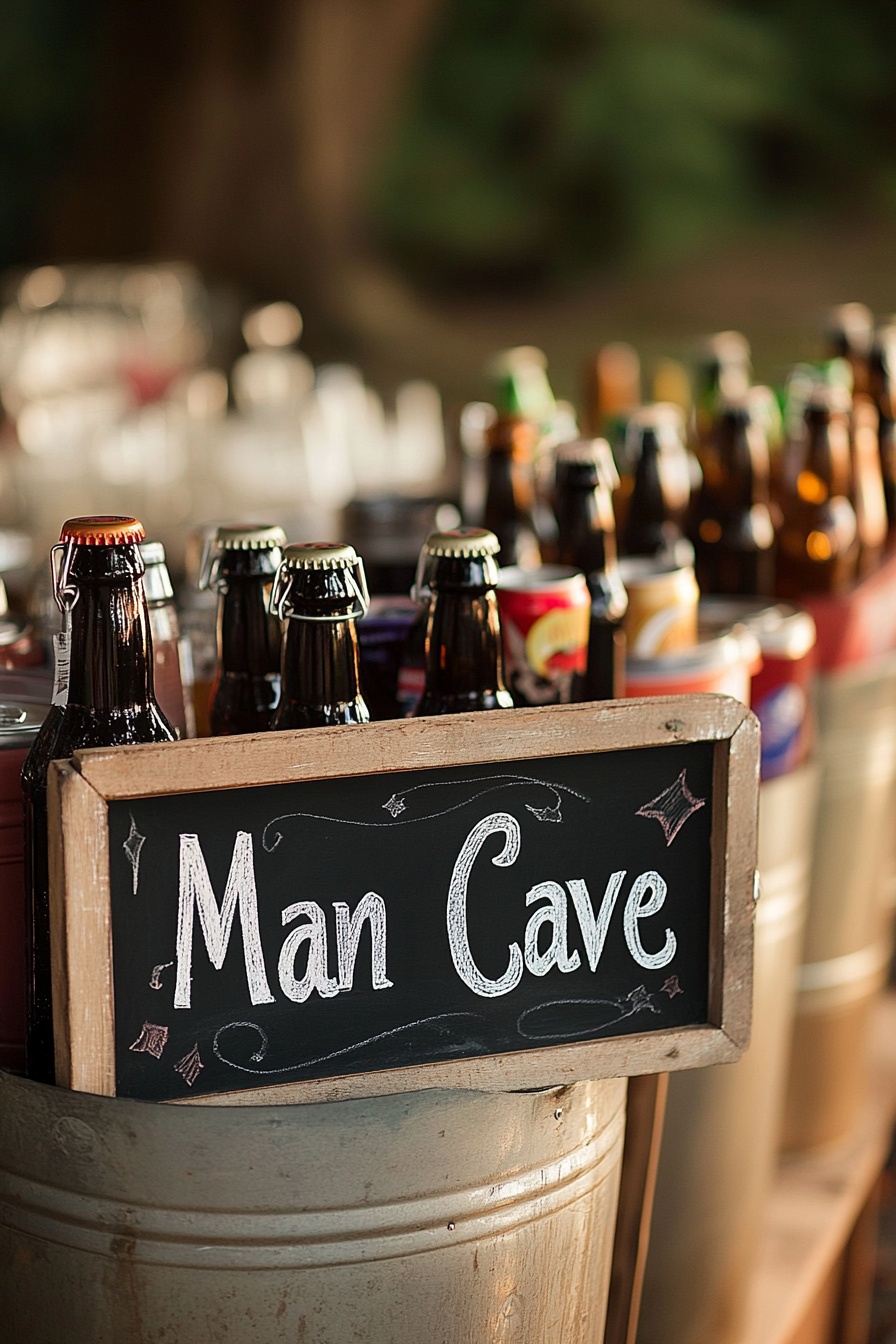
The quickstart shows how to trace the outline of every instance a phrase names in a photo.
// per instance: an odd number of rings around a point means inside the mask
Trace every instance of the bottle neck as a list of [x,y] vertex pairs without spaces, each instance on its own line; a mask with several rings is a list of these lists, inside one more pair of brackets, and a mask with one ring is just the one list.
[[268,601],[272,580],[268,575],[228,576],[218,604],[218,658],[222,674],[266,677],[278,673],[280,655],[276,621],[268,613]]
[[345,722],[345,715],[338,710],[361,699],[358,638],[354,620],[328,621],[310,621],[294,618],[286,619],[281,668],[281,698],[276,721],[276,727],[291,726],[283,720],[291,710],[304,709],[327,712],[334,709],[333,721]]
[[722,475],[720,494],[723,505],[730,514],[748,512],[755,504],[769,504],[769,467],[767,447],[756,432],[742,422],[723,426],[720,445]]
[[154,704],[151,634],[141,578],[118,578],[114,581],[81,582],[78,591],[78,599],[71,611],[70,662],[68,704],[81,705],[102,712],[107,712]]
[[807,413],[808,438],[804,465],[825,487],[827,496],[849,496],[851,492],[849,432],[845,417],[829,415],[825,412],[811,412]]
[[433,587],[427,623],[424,696],[451,699],[472,700],[483,694],[490,695],[505,690],[497,597],[493,588],[473,589],[441,589]]
[[493,449],[489,456],[486,494],[483,516],[483,526],[496,534],[500,544],[500,560],[502,565],[537,564],[540,560],[536,530],[532,512],[534,505],[534,478],[530,461],[504,449]]
[[558,527],[558,561],[562,564],[573,566],[587,575],[615,569],[617,564],[617,548],[612,501],[608,491],[593,485],[574,486],[566,485],[557,489],[555,508]]

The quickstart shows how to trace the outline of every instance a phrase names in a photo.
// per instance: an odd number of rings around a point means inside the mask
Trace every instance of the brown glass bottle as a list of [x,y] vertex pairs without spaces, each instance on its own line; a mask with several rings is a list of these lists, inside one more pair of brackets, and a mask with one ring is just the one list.
[[140,544],[140,553],[145,565],[144,586],[149,614],[153,645],[154,679],[156,698],[169,722],[181,738],[196,737],[196,730],[191,679],[185,675],[185,668],[192,670],[183,655],[183,648],[173,588],[167,566],[165,548],[161,542],[147,541]]
[[215,588],[219,594],[217,620],[218,670],[211,694],[209,716],[212,736],[266,731],[278,701],[280,686],[280,628],[268,612],[271,590],[286,539],[281,527],[263,526],[218,528],[205,555],[200,586]]
[[871,310],[862,303],[852,302],[835,306],[828,311],[825,322],[824,340],[826,356],[846,360],[852,370],[852,393],[864,395],[868,393],[870,384],[869,358],[871,353],[874,329],[874,320]]
[[576,701],[621,698],[624,694],[626,649],[623,622],[629,601],[618,568],[612,485],[616,473],[609,444],[605,439],[575,441],[560,445],[556,451],[555,512],[557,520],[559,562],[584,572],[591,599],[587,662],[584,674],[575,678],[571,698]]
[[425,681],[423,693],[414,712],[416,717],[514,707],[512,697],[504,683],[500,623],[496,591],[498,572],[495,557],[499,548],[497,536],[485,529],[463,528],[430,534],[425,544],[426,566],[430,584],[430,594],[425,643]]
[[770,596],[774,590],[774,529],[770,508],[769,455],[765,434],[745,404],[731,403],[720,406],[712,430],[712,460],[718,466],[715,472],[706,471],[696,504],[693,528],[696,574],[701,593],[741,596]]
[[142,526],[133,518],[101,517],[70,520],[63,525],[59,547],[54,549],[56,597],[67,618],[67,665],[57,669],[57,699],[35,740],[21,772],[25,811],[27,929],[26,933],[28,1013],[26,1051],[28,1075],[44,1082],[54,1082],[47,839],[47,776],[50,760],[68,757],[78,748],[173,740],[175,734],[157,704],[154,693],[151,635],[143,583],[144,565],[137,546],[144,538]]
[[849,424],[845,409],[838,405],[834,389],[822,385],[813,390],[805,411],[806,433],[792,486],[782,497],[783,520],[779,536],[776,587],[777,596],[798,599],[805,594],[842,591],[854,580],[859,546],[855,512],[849,498],[851,491]]
[[869,391],[878,413],[878,444],[888,523],[891,530],[896,526],[896,326],[891,322],[879,328],[875,334],[869,359]]
[[486,432],[487,456],[487,481],[482,525],[498,538],[501,565],[534,568],[542,562],[535,515],[535,485],[533,457],[537,436],[534,426],[520,416],[500,415]]
[[358,637],[355,622],[363,617],[370,606],[362,563],[352,547],[341,543],[307,543],[288,546],[284,551],[271,596],[271,610],[284,624],[281,667],[281,697],[270,727],[275,730],[368,723],[370,716],[360,688]]
[[888,518],[879,441],[879,418],[877,410],[870,396],[857,393],[852,400],[850,434],[852,481],[851,501],[855,510],[857,531],[859,540],[858,575],[862,578],[873,572],[880,564],[888,534]]
[[681,417],[677,407],[659,404],[641,408],[630,420],[626,444],[626,462],[632,475],[620,548],[625,555],[644,555],[672,559],[684,538],[683,527],[691,495],[691,466],[682,433]]

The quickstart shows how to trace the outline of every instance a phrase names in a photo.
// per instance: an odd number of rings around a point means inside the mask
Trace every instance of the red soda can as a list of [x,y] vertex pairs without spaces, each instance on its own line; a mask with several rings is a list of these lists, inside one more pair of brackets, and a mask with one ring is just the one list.
[[584,575],[573,568],[554,564],[530,569],[506,567],[499,571],[497,592],[502,628],[506,683],[518,706],[533,706],[571,702],[574,676],[583,674],[586,666],[590,608],[590,597]]

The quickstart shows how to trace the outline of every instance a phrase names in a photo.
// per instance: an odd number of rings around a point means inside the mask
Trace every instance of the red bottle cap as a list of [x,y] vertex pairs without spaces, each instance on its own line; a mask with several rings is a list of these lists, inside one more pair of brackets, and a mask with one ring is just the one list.
[[77,544],[103,546],[136,544],[145,540],[145,531],[141,523],[133,517],[117,516],[94,516],[68,519],[61,528],[60,542],[72,541]]

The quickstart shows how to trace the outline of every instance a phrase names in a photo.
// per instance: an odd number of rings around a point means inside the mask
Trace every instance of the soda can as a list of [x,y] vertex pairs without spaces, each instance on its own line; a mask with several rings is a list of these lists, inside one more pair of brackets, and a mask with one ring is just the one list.
[[620,575],[629,598],[628,609],[623,623],[629,657],[652,658],[691,647],[697,642],[699,589],[696,580],[693,565],[670,563],[639,556],[622,558],[619,562]]
[[762,656],[762,666],[752,675],[751,706],[761,724],[761,778],[765,780],[785,774],[805,763],[811,753],[814,734],[812,695],[815,666],[816,627],[812,616],[801,608],[783,603],[764,602],[758,599],[712,598],[700,599],[700,626],[720,631],[740,625],[750,631],[758,641]]
[[549,565],[530,569],[507,567],[500,569],[497,590],[503,638],[506,683],[518,706],[536,706],[571,702],[574,676],[583,674],[586,666],[590,608],[590,596],[584,575],[571,567]]

